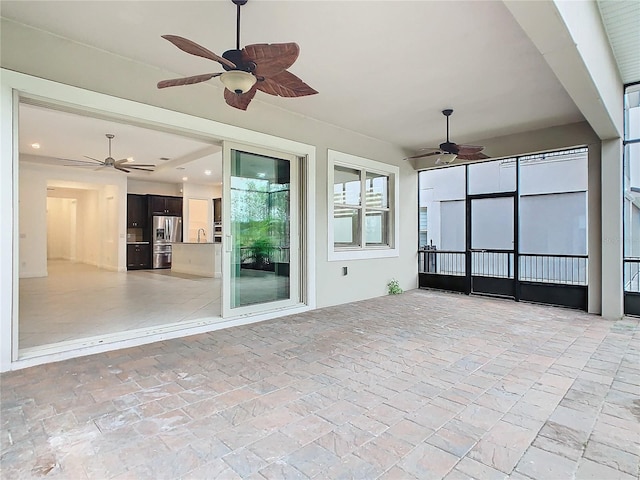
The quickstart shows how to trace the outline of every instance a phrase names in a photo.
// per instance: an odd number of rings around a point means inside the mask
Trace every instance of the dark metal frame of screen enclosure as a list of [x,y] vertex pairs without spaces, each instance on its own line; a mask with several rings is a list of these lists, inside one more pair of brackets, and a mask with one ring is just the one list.
[[[588,255],[565,255],[527,254],[519,253],[519,180],[520,158],[516,158],[516,191],[469,195],[469,165],[465,165],[465,237],[466,251],[452,251],[440,250],[430,247],[421,248],[418,253],[419,287],[445,290],[467,294],[496,296],[515,300],[554,305],[584,310],[588,309],[588,284],[587,280]],[[473,199],[513,198],[514,224],[513,250],[487,249],[478,250],[472,248],[471,228]],[[474,265],[479,256],[482,260],[483,266],[493,261],[499,264],[493,268],[493,274],[478,272]],[[635,299],[640,312],[640,293]],[[561,278],[554,283],[553,278]]]

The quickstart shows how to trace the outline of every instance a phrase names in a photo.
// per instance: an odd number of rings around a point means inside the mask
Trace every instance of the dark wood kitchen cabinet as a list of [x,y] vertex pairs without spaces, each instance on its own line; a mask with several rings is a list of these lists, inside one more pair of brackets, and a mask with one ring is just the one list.
[[151,267],[150,248],[150,244],[142,244],[137,243],[133,244],[127,244],[127,270],[140,269],[147,269]]
[[165,215],[182,217],[183,213],[183,198],[181,197],[153,195],[148,195],[149,209],[149,213],[152,215]]
[[148,216],[147,195],[127,194],[127,228],[146,228]]

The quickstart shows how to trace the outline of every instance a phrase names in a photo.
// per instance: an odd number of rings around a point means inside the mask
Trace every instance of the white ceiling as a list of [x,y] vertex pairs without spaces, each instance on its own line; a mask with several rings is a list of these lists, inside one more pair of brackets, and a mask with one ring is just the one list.
[[[21,104],[19,114],[19,148],[21,160],[78,169],[101,170],[99,166],[82,164],[76,161],[89,161],[85,156],[103,160],[109,153],[106,133],[113,134],[111,154],[116,160],[133,158],[129,165],[144,164],[156,164],[155,172],[130,170],[129,177],[139,180],[173,183],[195,183],[207,185],[218,185],[222,179],[221,174],[222,162],[220,146],[185,137],[122,123],[25,104]],[[38,144],[40,148],[34,149],[32,144]]]
[[615,58],[619,68],[623,83],[628,84],[640,81],[640,0],[599,0],[598,4],[605,29],[609,38]]
[[[440,144],[446,135],[442,108],[454,108],[450,138],[457,143],[472,143],[492,137],[581,121],[583,117],[542,57],[502,2],[496,1],[266,1],[250,0],[242,9],[241,44],[297,41],[302,53],[290,70],[318,91],[318,95],[292,99],[275,97],[259,92],[253,102],[267,102],[287,110],[389,142],[409,150]],[[230,0],[192,1],[54,1],[1,1],[2,16],[158,68],[158,80],[221,70],[217,63],[186,54],[159,36],[166,33],[184,36],[219,54],[235,46],[235,7]],[[114,157],[132,156],[146,163],[159,163],[156,156],[186,155],[188,151],[166,154],[144,150],[154,142],[140,141],[130,155],[123,147],[130,145],[124,133],[97,128],[83,140],[67,138],[64,118],[48,124],[49,133],[67,146],[83,144],[72,155],[106,156],[105,133],[115,133]],[[223,95],[217,79],[211,79],[211,95]],[[163,94],[176,95],[171,91],[191,86],[163,89]],[[67,158],[72,154],[58,149],[56,155]],[[251,115],[251,106],[242,115]]]

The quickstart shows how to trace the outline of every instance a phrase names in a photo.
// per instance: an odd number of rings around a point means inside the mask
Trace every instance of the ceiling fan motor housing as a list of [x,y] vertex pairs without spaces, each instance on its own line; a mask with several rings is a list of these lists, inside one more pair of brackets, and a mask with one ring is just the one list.
[[242,57],[242,51],[236,49],[225,51],[221,56],[236,65],[236,68],[232,68],[225,64],[222,64],[223,69],[227,71],[236,70],[244,71],[252,74],[256,67],[256,64],[253,62],[245,62]]
[[440,143],[439,148],[443,151],[447,153],[458,154],[459,150],[459,149],[458,145],[452,142],[446,141],[448,142]]

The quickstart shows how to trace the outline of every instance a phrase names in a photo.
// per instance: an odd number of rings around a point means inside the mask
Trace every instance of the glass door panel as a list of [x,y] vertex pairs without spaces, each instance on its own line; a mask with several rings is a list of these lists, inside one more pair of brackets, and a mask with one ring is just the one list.
[[244,147],[233,148],[227,144],[225,148],[225,196],[228,200],[225,204],[225,223],[230,226],[225,229],[223,243],[227,268],[223,277],[223,316],[256,313],[299,303],[299,289],[297,177],[297,158],[273,152],[261,152]]

